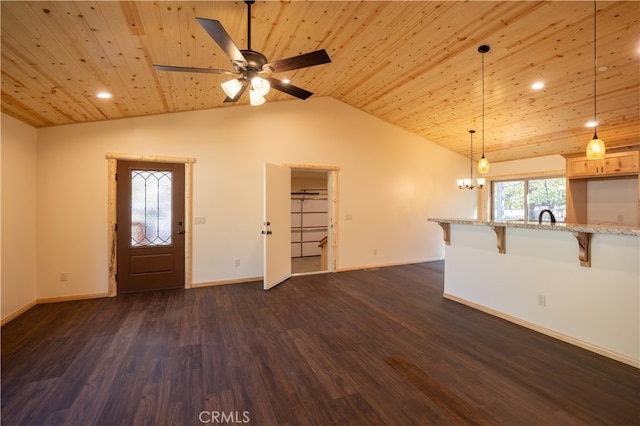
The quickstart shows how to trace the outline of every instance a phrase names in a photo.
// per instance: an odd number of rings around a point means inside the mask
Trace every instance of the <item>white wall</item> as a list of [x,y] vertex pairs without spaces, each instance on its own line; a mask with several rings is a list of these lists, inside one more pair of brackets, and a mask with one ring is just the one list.
[[638,177],[627,177],[623,178],[596,180],[592,180],[587,183],[587,217],[589,222],[598,224],[603,223],[633,226],[638,226]]
[[1,118],[0,161],[1,178],[0,202],[1,218],[0,232],[1,238],[1,259],[0,263],[1,279],[1,318],[5,319],[10,315],[32,304],[36,298],[36,220],[36,192],[37,134],[35,129],[3,114]]
[[[445,280],[445,293],[536,326],[552,335],[570,337],[569,341],[636,366],[640,366],[640,237],[594,234],[591,243],[591,267],[581,267],[578,258],[578,244],[571,232],[547,230],[506,228],[506,254],[499,254],[496,248],[496,235],[490,227],[451,224],[451,245],[446,247]],[[538,295],[546,296],[546,307],[538,304]]]
[[530,175],[552,172],[559,172],[564,175],[566,167],[566,159],[560,155],[545,156],[527,159],[501,162],[491,164],[489,172],[485,176],[489,178]]
[[[338,166],[338,269],[344,269],[438,259],[444,256],[441,228],[425,219],[435,216],[469,216],[476,208],[474,194],[456,189],[455,178],[467,171],[467,159],[331,98],[313,98],[303,102],[297,100],[264,104],[260,107],[229,107],[212,110],[38,129],[38,227],[37,298],[107,293],[107,153],[144,154],[166,156],[195,157],[193,216],[206,218],[205,225],[194,225],[194,284],[262,276],[262,162],[327,165]],[[68,273],[68,282],[59,282],[60,272]],[[235,259],[241,259],[241,267],[235,267]],[[353,220],[343,220],[348,213]]]

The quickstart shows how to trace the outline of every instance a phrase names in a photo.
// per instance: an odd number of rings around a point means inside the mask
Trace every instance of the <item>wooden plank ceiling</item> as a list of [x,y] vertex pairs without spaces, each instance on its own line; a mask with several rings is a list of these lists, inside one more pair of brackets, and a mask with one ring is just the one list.
[[[482,134],[482,58],[477,46],[487,43],[491,49],[485,56],[485,148],[487,158],[493,162],[583,151],[593,132],[584,125],[594,117],[593,2],[551,1],[387,1],[280,1],[257,1],[252,7],[252,48],[275,60],[325,48],[333,63],[276,75],[318,95],[334,98],[459,153],[469,156],[469,128],[477,129],[473,157],[479,156]],[[241,1],[52,1],[48,2],[2,1],[1,8],[2,112],[37,127],[212,108],[229,108],[219,84],[230,76],[155,71],[152,64],[232,69],[228,58],[196,21],[195,16],[219,20],[241,50],[247,47],[246,5]],[[638,144],[640,129],[640,3],[635,1],[597,2],[597,65],[608,69],[597,74],[598,133],[610,148]],[[267,103],[292,98],[273,89],[267,96]],[[99,90],[109,90],[115,97],[105,101],[95,97]],[[534,81],[544,81],[545,88],[534,92],[530,87]],[[247,94],[236,105],[249,103]]]

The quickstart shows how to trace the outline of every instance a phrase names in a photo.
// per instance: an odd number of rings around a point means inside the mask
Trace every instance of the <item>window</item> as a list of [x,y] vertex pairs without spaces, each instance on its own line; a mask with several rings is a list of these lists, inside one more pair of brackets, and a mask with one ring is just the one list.
[[529,221],[537,221],[541,210],[550,209],[558,222],[564,222],[566,215],[566,181],[564,177],[555,177],[553,178],[542,178],[496,181],[492,181],[492,219],[498,221],[508,221],[512,220]]

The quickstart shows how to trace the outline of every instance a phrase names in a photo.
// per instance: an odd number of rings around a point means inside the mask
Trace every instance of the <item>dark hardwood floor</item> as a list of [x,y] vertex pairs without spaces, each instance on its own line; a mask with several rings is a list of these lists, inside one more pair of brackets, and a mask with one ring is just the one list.
[[210,424],[299,425],[386,425],[469,424],[522,425],[631,425],[640,423],[640,370],[591,353],[442,298],[443,286],[443,262],[434,262],[370,270],[295,277],[266,293],[258,283],[124,295],[117,297],[36,306],[2,328],[1,425],[185,425]]

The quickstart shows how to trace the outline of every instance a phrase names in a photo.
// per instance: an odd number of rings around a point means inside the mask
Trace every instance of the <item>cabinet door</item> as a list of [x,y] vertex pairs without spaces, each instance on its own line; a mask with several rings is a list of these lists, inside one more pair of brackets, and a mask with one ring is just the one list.
[[639,154],[636,150],[631,152],[627,152],[615,153],[607,155],[605,159],[604,169],[604,173],[608,175],[619,174],[634,174],[639,172]]
[[566,171],[567,177],[581,177],[592,176],[596,175],[599,168],[601,164],[601,160],[590,160],[585,157],[581,157],[577,158],[571,158],[567,159],[567,164]]

